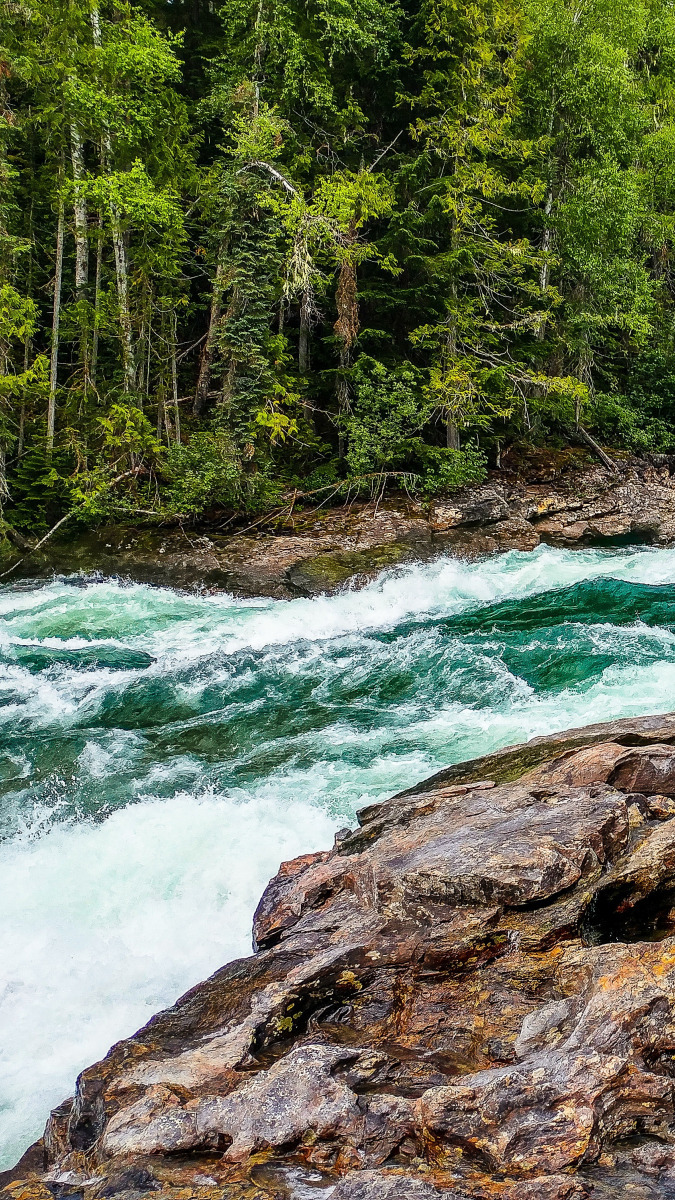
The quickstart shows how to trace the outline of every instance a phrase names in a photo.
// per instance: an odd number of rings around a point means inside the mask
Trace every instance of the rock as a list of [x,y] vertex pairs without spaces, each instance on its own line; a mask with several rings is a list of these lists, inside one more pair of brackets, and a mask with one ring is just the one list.
[[325,512],[310,519],[298,519],[294,526],[271,533],[260,530],[227,535],[217,531],[206,534],[174,528],[145,529],[107,526],[79,536],[76,540],[55,541],[38,554],[27,557],[14,577],[97,572],[157,585],[223,589],[239,595],[285,598],[334,590],[352,579],[363,583],[385,569],[411,560],[428,558],[435,552],[429,522],[413,502],[378,505],[362,504]]
[[351,580],[363,582],[373,578],[383,570],[415,559],[414,547],[399,542],[394,542],[359,551],[337,551],[303,559],[288,570],[287,578],[292,589],[300,594],[308,596],[331,591]]
[[[266,595],[281,598],[309,596],[368,581],[384,568],[394,568],[449,552],[472,558],[511,549],[529,550],[544,542],[563,546],[620,544],[632,542],[666,545],[675,543],[675,458],[663,455],[660,462],[623,455],[619,475],[576,455],[550,453],[540,462],[535,454],[520,472],[492,472],[488,481],[427,503],[403,497],[308,511],[294,507],[290,516],[271,524],[257,523],[237,533],[223,533],[220,527],[207,530],[110,526],[48,543],[39,554],[28,554],[18,567],[14,578],[97,572],[154,584],[222,589],[244,596]],[[4,543],[7,566],[24,552]]]
[[360,1171],[349,1175],[339,1183],[331,1195],[331,1200],[463,1200],[456,1192],[440,1191],[431,1183],[419,1177],[395,1172],[380,1173],[372,1171]]
[[463,489],[455,494],[450,501],[442,501],[434,505],[431,518],[432,529],[439,532],[462,525],[475,524],[485,524],[506,519],[510,514],[509,506],[505,496],[503,487],[487,485],[481,485]]
[[659,820],[668,820],[675,816],[675,799],[669,796],[657,795],[647,797],[647,812],[649,817]]
[[73,1101],[54,1110],[43,1139],[47,1165],[31,1162],[8,1184],[10,1200],[43,1200],[45,1187],[65,1188],[91,1200],[116,1195],[139,1200],[144,1193],[209,1200],[301,1200],[324,1192],[335,1200],[573,1200],[672,1195],[675,1184],[675,793],[675,714],[625,720],[541,738],[450,769],[383,804],[362,810],[357,830],[341,831],[332,849],[284,863],[264,893],[254,919],[256,954],[224,967],[79,1076]]
[[13,1169],[0,1172],[0,1189],[15,1181],[24,1179],[30,1173],[43,1172],[47,1164],[47,1154],[43,1138],[41,1138],[26,1150],[19,1161]]

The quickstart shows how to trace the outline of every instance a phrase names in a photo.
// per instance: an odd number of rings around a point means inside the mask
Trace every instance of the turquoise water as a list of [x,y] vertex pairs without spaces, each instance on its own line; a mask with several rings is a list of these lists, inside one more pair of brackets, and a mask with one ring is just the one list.
[[77,1071],[229,958],[249,953],[251,915],[264,885],[282,859],[330,844],[335,829],[353,820],[355,808],[411,785],[442,766],[536,734],[622,715],[675,709],[675,550],[567,551],[542,548],[468,565],[449,558],[382,577],[364,590],[326,598],[252,602],[109,582],[55,581],[42,586],[13,585],[0,590],[0,916],[4,940],[0,960],[0,1165],[10,1165],[41,1130],[50,1107],[71,1093]]

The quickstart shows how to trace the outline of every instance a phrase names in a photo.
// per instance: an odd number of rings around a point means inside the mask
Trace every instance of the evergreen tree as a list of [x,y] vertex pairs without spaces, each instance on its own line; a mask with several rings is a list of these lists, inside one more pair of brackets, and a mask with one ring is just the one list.
[[229,519],[276,505],[280,497],[380,475],[430,494],[482,476],[503,449],[589,438],[641,451],[675,448],[672,246],[675,217],[675,17],[667,0],[425,0],[415,9],[399,0],[223,0],[219,8],[194,0],[147,0],[141,10],[122,0],[30,0],[5,8],[0,48],[0,499],[5,525],[38,534],[72,512],[81,519]]

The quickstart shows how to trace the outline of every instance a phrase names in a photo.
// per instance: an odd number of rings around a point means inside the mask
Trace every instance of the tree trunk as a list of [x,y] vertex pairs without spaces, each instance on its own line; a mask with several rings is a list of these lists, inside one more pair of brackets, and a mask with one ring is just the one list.
[[80,333],[80,346],[84,380],[82,404],[86,402],[87,391],[90,380],[89,332],[86,307],[88,276],[88,225],[87,202],[82,187],[85,170],[82,138],[77,124],[73,122],[71,126],[71,156],[74,186],[75,268],[75,279],[76,297],[79,309]]
[[92,347],[90,371],[91,386],[95,388],[97,367],[98,349],[98,332],[100,301],[100,290],[102,267],[103,239],[103,219],[102,212],[99,212],[96,256],[95,277],[94,314],[92,337]]
[[[34,257],[33,253],[34,231],[33,219],[34,215],[34,202],[31,197],[28,226],[28,264],[27,295],[31,299],[33,288],[33,271]],[[24,393],[21,400],[16,458],[21,459],[24,449],[25,435],[26,402]],[[24,372],[28,372],[31,357],[32,341],[30,335],[27,331],[24,338],[24,353],[23,366]]]
[[347,440],[341,420],[350,409],[348,384],[344,374],[349,367],[351,357],[350,348],[343,346],[340,351],[339,370],[336,391],[338,414],[338,455],[340,460],[344,459],[346,452]]
[[[312,302],[312,297],[310,291],[306,289],[301,293],[300,308],[300,322],[298,352],[298,368],[301,376],[309,375],[310,365],[310,341]],[[302,399],[303,414],[308,424],[314,428],[314,411],[313,406],[306,394]]]
[[[550,278],[550,264],[548,256],[551,250],[553,242],[553,231],[547,224],[544,229],[542,240],[542,251],[546,256],[540,267],[539,280],[540,291],[544,296],[548,289]],[[553,205],[553,191],[549,189],[546,199],[544,210],[546,218],[550,217]],[[539,341],[544,339],[546,327],[546,320],[543,314],[535,335]]]
[[122,347],[124,391],[127,394],[134,392],[136,384],[136,371],[131,318],[128,295],[128,269],[126,252],[119,211],[112,200],[109,205],[115,265],[120,328]]
[[85,171],[82,139],[78,125],[74,122],[71,126],[71,153],[73,176],[75,186],[74,207],[75,239],[75,286],[78,300],[85,299],[88,280],[87,202],[81,186]]
[[175,435],[175,439],[177,446],[181,441],[180,412],[178,398],[177,363],[176,359],[177,337],[177,317],[174,311],[173,318],[173,330],[171,360],[172,390],[174,406]]
[[159,383],[157,395],[157,410],[156,433],[157,441],[161,443],[162,437],[162,428],[165,421],[164,410],[165,410],[164,389],[165,391],[164,377],[162,376]]
[[[359,319],[356,266],[351,257],[345,256],[342,260],[336,293],[336,305],[338,316],[333,328],[340,342],[339,367],[336,390],[338,414],[338,452],[340,460],[344,458],[346,450],[346,438],[341,419],[349,410],[349,393],[347,380],[345,374],[351,363],[351,350],[356,340],[359,329]],[[350,225],[345,241],[348,246],[352,244],[356,235],[355,229]]]
[[[546,256],[540,267],[539,278],[539,283],[542,296],[547,292],[550,280],[550,267],[549,256],[554,240],[553,231],[546,222],[542,239],[542,251]],[[553,186],[555,175],[555,157],[553,152],[549,159],[549,167],[548,172],[549,184],[544,207],[544,212],[547,223],[553,209],[554,195]],[[549,140],[553,136],[556,120],[556,91],[554,86],[551,96],[551,105],[548,128]],[[539,341],[544,339],[546,327],[546,320],[543,315],[535,335]]]
[[300,308],[300,324],[298,354],[298,367],[300,375],[305,375],[309,373],[310,365],[310,296],[306,289],[301,295]]
[[47,453],[51,456],[54,444],[58,366],[58,357],[63,266],[65,209],[62,191],[63,177],[63,161],[59,174],[59,194],[55,268],[50,367],[50,379],[47,418]]
[[460,437],[457,423],[448,415],[446,422],[446,444],[448,449],[459,450],[460,448]]
[[[452,361],[456,354],[457,344],[456,316],[455,309],[457,294],[456,281],[452,280],[450,287],[450,291],[453,307],[448,323],[448,329],[445,346],[446,364]],[[460,437],[456,414],[448,410],[446,414],[446,448],[460,451]],[[454,236],[454,221],[453,223],[453,238]]]
[[9,491],[7,486],[6,473],[6,454],[4,445],[0,444],[0,518],[2,515],[3,509],[6,502],[10,497]]
[[208,330],[201,357],[199,374],[195,392],[193,412],[196,417],[201,417],[207,409],[213,363],[216,347],[216,336],[221,316],[223,295],[226,273],[224,264],[221,257],[219,257],[213,288]]
[[[136,382],[136,370],[131,318],[128,295],[128,270],[126,250],[122,229],[120,213],[112,199],[109,204],[117,288],[120,330],[122,346],[124,392],[128,394],[135,390]],[[106,129],[102,141],[102,152],[103,166],[106,171],[111,169],[113,159],[112,150],[112,141],[109,133]],[[100,20],[98,10],[94,8],[90,14],[95,47],[101,47]]]
[[150,397],[151,375],[151,358],[152,336],[152,314],[150,314],[148,327],[147,346],[147,364],[145,384],[145,391],[146,397]]

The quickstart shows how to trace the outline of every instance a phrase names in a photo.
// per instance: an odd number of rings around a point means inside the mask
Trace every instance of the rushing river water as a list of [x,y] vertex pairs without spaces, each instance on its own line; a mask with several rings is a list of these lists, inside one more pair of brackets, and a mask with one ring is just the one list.
[[50,1107],[70,1093],[76,1072],[226,960],[249,952],[251,915],[265,883],[283,858],[331,844],[334,829],[352,821],[356,808],[411,784],[450,763],[535,734],[623,715],[675,709],[675,550],[565,551],[542,548],[469,565],[450,559],[382,577],[363,591],[294,602],[244,601],[107,582],[57,581],[35,587],[18,584],[0,591],[0,923],[0,1166],[10,1165],[41,1130]]

